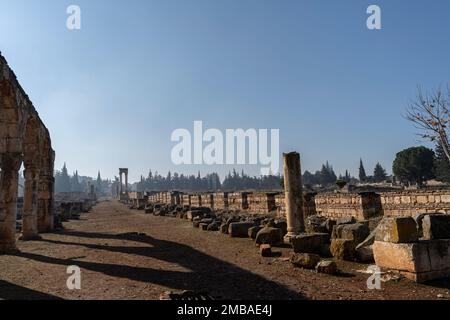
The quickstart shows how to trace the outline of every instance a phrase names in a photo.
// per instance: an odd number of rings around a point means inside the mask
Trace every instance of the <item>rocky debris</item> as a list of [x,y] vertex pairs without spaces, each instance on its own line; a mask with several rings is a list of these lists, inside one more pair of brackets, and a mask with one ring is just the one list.
[[263,230],[263,227],[261,226],[253,226],[255,227],[251,227],[248,231],[248,234],[249,238],[253,239],[254,240],[255,240],[258,233],[262,228]]
[[272,252],[271,247],[269,244],[262,244],[260,247],[260,253],[262,257],[270,257],[272,256]]
[[450,239],[450,215],[436,214],[429,214],[431,215],[426,215],[423,219],[422,225],[423,233],[423,240]]
[[384,218],[376,232],[375,239],[377,241],[396,243],[406,243],[418,241],[419,237],[416,221],[411,217],[388,217]]
[[324,260],[318,263],[316,267],[316,272],[318,273],[322,273],[326,274],[333,275],[337,274],[338,270],[336,263],[334,261]]
[[345,218],[341,218],[337,219],[336,224],[337,225],[349,224],[353,224],[357,222],[355,218],[353,217],[343,217]]
[[211,231],[216,232],[214,231],[219,231],[219,224],[216,222],[212,222],[214,223],[209,224],[207,228],[207,231]]
[[335,225],[336,225],[336,221],[331,219],[326,219],[321,225],[324,231],[330,234],[331,234]]
[[353,224],[344,224],[336,225],[333,229],[331,239],[341,239],[352,240],[356,243],[355,248],[357,244],[362,242],[369,236],[370,232],[369,228],[365,224],[359,223]]
[[306,233],[326,233],[328,232],[326,228],[323,224],[326,222],[327,218],[317,215],[312,215],[314,216],[310,216],[305,219],[305,227]]
[[334,239],[331,241],[330,250],[333,257],[340,260],[353,261],[357,260],[357,256],[356,247],[355,241],[351,240],[338,238],[339,239]]
[[191,210],[186,213],[186,218],[191,221],[196,217],[202,217],[203,215],[202,211],[198,210]]
[[315,234],[302,234],[291,238],[291,244],[293,248],[295,253],[320,253],[322,246],[330,241],[330,235],[327,233],[317,233]]
[[[333,227],[332,237],[330,249],[331,253],[334,258],[342,260],[353,261],[358,260],[359,256],[356,249],[358,245],[364,241],[369,235],[370,231],[367,224],[359,223],[352,224],[340,224]],[[366,253],[366,251],[362,250],[362,253]],[[364,256],[364,260],[368,257]]]
[[204,231],[207,231],[207,229],[209,225],[208,223],[199,223],[199,228]]
[[273,227],[280,229],[281,229],[283,237],[287,234],[287,222],[284,220],[276,220],[275,222],[275,226]]
[[307,269],[315,269],[316,265],[319,263],[321,259],[319,255],[315,254],[305,253],[295,253],[291,256],[290,261],[294,266]]
[[145,214],[153,214],[154,210],[154,206],[151,204],[149,204],[145,206]]
[[283,243],[283,234],[281,229],[269,227],[265,227],[262,229],[257,233],[255,241],[257,245],[264,244],[269,244],[273,246]]
[[220,228],[220,232],[223,234],[228,234],[228,230],[229,226],[225,223],[224,223],[222,224],[221,224]]
[[255,225],[251,222],[234,222],[229,224],[229,226],[228,233],[229,233],[231,237],[248,237],[248,230]]
[[374,260],[373,250],[373,246],[371,245],[367,246],[360,246],[362,247],[357,246],[356,249],[357,255],[357,259],[358,261],[366,263],[373,262]]

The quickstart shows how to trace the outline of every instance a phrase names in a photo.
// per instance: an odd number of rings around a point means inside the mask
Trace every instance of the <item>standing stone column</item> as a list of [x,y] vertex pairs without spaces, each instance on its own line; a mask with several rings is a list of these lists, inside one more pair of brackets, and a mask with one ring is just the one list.
[[123,174],[124,173],[120,172],[120,190],[119,199],[123,193],[123,180],[122,178]]
[[38,232],[38,193],[39,171],[36,167],[29,167],[24,170],[25,180],[24,196],[23,213],[23,222],[22,235],[21,239],[26,241],[39,239]]
[[0,176],[0,252],[8,252],[16,248],[16,231],[17,209],[18,185],[19,174],[18,174],[22,161],[22,155],[19,153],[15,153],[11,154],[0,154],[0,169],[1,167]]
[[45,233],[50,232],[54,230],[54,200],[53,196],[54,192],[54,180],[53,176],[41,175],[39,179],[38,209],[38,229],[39,233]]
[[284,239],[285,243],[290,243],[291,238],[305,231],[303,212],[303,204],[302,183],[300,159],[300,154],[296,152],[293,152],[283,155],[284,161],[284,179],[285,193],[286,213],[288,232]]
[[128,172],[125,172],[125,193],[128,194]]

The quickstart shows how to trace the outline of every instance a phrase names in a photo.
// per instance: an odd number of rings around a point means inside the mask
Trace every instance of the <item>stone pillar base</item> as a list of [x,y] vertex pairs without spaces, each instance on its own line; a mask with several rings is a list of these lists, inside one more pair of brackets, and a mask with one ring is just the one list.
[[292,239],[297,237],[300,234],[293,233],[289,233],[284,236],[284,244],[291,245],[292,243]]

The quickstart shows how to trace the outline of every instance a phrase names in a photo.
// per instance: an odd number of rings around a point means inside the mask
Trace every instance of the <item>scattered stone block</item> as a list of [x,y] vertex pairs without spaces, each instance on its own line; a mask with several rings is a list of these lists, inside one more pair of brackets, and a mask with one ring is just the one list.
[[272,252],[271,247],[269,244],[262,244],[260,247],[260,253],[262,257],[270,257],[272,256]]
[[269,244],[273,246],[276,245],[283,243],[283,237],[282,230],[277,228],[265,227],[258,232],[255,240],[256,244]]
[[291,244],[293,248],[295,253],[320,253],[321,248],[324,244],[329,243],[330,239],[330,235],[326,233],[317,233],[315,234],[302,234],[291,238]]
[[209,224],[207,228],[207,231],[213,231],[211,232],[219,231],[219,226],[216,222],[212,222],[214,223]]
[[228,234],[228,228],[229,226],[225,223],[221,225],[220,228],[220,232],[223,234]]
[[248,230],[255,225],[251,222],[234,222],[236,223],[231,223],[229,226],[228,233],[229,233],[231,237],[248,237]]
[[402,217],[394,218],[390,217],[388,218],[384,218],[377,230],[375,237],[375,241],[379,241],[395,243],[409,243],[413,242],[418,241],[419,237],[418,234],[417,225],[413,217]]
[[316,267],[316,272],[318,273],[322,273],[331,275],[335,275],[338,271],[338,269],[336,263],[333,261],[323,260],[318,263]]
[[321,224],[323,225],[321,225],[324,230],[326,230],[326,232],[331,234],[335,225],[336,225],[336,221],[331,219],[328,219]]
[[345,218],[341,218],[337,219],[336,224],[337,225],[349,224],[353,224],[356,223],[356,219],[353,217],[343,217]]
[[320,256],[316,254],[304,253],[295,253],[291,256],[290,261],[294,266],[307,269],[314,269],[316,266],[320,261]]
[[374,260],[373,249],[373,247],[374,246],[371,245],[367,246],[357,247],[356,249],[358,261],[366,263],[375,261]]
[[208,223],[201,223],[200,222],[199,227],[201,230],[206,231],[209,225]]
[[374,258],[377,266],[392,270],[396,270],[406,277],[417,282],[423,282],[435,279],[450,277],[450,240],[435,240],[433,241],[422,241],[414,243],[395,243],[379,241],[375,241],[373,248]]
[[351,240],[355,242],[355,246],[360,243],[364,241],[369,235],[370,231],[367,225],[359,223],[353,224],[346,224],[336,225],[333,229],[331,239],[340,239]]
[[254,239],[252,240],[256,239],[256,237],[258,233],[262,228],[263,230],[263,227],[261,226],[253,226],[255,227],[251,227],[248,231],[248,234],[249,238]]
[[354,240],[342,239],[332,239],[330,249],[332,256],[337,259],[342,260],[351,261],[355,261],[357,257],[356,254],[356,245]]
[[305,229],[307,233],[326,233],[327,231],[326,227],[322,225],[327,219],[327,218],[317,215],[312,215],[314,216],[310,216],[305,219]]
[[422,223],[423,235],[423,240],[450,239],[450,215],[442,214],[432,214],[424,216]]
[[193,227],[195,228],[199,228],[200,225],[200,221],[193,221]]

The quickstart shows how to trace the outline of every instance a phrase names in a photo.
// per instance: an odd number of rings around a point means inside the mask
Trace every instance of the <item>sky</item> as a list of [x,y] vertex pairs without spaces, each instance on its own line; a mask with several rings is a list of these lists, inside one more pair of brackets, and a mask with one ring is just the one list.
[[[96,176],[99,169],[104,177],[113,178],[121,167],[129,168],[131,182],[151,170],[166,174],[168,170],[189,173],[218,171],[222,176],[235,167],[257,175],[260,167],[252,165],[240,166],[173,165],[171,151],[175,144],[170,138],[173,131],[181,127],[192,131],[194,120],[202,120],[205,129],[267,128],[280,130],[280,153],[294,151],[301,152],[303,170],[317,171],[328,160],[338,174],[348,170],[357,177],[359,158],[363,159],[369,173],[379,161],[390,173],[396,152],[408,147],[428,144],[420,140],[413,125],[402,117],[408,104],[416,97],[418,85],[430,90],[448,85],[450,70],[450,2],[445,0],[424,1],[378,0],[321,1],[279,0],[42,0],[0,0],[0,49],[50,131],[56,155],[56,168],[61,168],[66,161],[70,172],[76,170],[82,175]],[[369,30],[366,25],[368,6],[373,4],[381,8],[382,30]],[[81,30],[68,30],[66,8],[73,3],[81,8]]]

